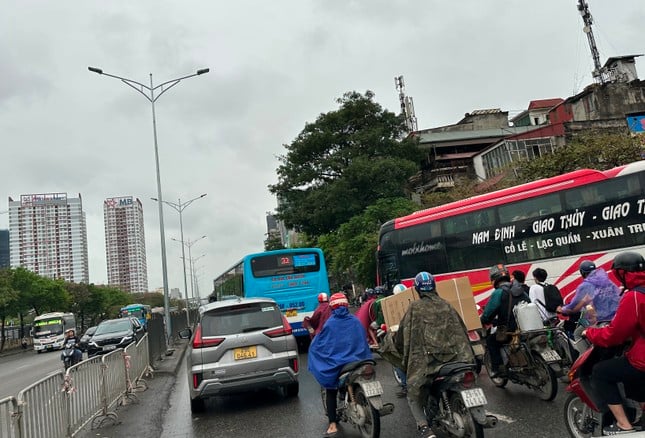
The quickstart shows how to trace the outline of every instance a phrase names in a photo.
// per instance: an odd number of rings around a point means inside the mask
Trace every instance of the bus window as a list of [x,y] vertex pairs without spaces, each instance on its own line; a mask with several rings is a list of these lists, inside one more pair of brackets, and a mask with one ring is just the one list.
[[555,193],[501,206],[498,208],[499,214],[499,219],[501,224],[506,224],[536,217],[554,214],[563,212],[559,194]]

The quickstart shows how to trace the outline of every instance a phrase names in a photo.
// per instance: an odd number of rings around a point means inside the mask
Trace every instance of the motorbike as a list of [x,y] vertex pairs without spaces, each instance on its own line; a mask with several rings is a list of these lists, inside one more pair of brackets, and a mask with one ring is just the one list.
[[[551,364],[558,378],[567,378],[570,368],[579,355],[581,351],[586,349],[580,341],[574,342],[566,333],[563,327],[564,321],[555,317],[546,322],[548,343],[548,346],[558,353],[561,359],[560,364]],[[579,349],[584,348],[583,350]]]
[[[375,366],[376,362],[370,359],[350,363],[344,366],[340,373],[338,390],[337,411],[337,417],[339,421],[348,423],[358,430],[362,438],[378,438],[380,434],[380,418],[393,412],[395,406],[391,403],[383,403],[382,397],[383,391],[382,385],[376,378]],[[326,391],[322,388],[322,402],[326,411]]]
[[78,358],[75,358],[75,353],[77,349],[76,341],[72,339],[68,340],[70,341],[66,341],[63,348],[62,357],[65,371],[72,366],[77,364],[79,362]]
[[[582,438],[604,436],[603,427],[612,424],[615,420],[608,409],[600,410],[598,399],[591,388],[590,379],[593,366],[599,362],[622,354],[622,347],[603,348],[591,345],[589,349],[582,353],[574,363],[570,371],[570,382],[566,389],[570,393],[564,404],[564,414],[565,424],[570,436],[574,438]],[[636,431],[633,435],[642,434],[645,424],[645,417],[639,403],[629,398],[622,386],[623,405],[626,413],[632,424],[636,424],[640,421],[640,425],[635,426]],[[632,436],[630,432],[620,436]]]
[[[506,373],[490,378],[495,386],[502,388],[506,386],[509,380],[514,383],[524,385],[535,391],[543,401],[552,401],[557,395],[558,384],[556,372],[562,373],[562,357],[549,346],[549,335],[548,328],[528,331],[517,331],[512,334],[512,340],[508,343],[502,345],[501,352]],[[484,356],[484,364],[490,377],[492,367],[488,348]]]
[[429,424],[434,431],[451,437],[470,438],[484,438],[484,428],[491,428],[496,426],[497,420],[496,416],[486,414],[485,407],[487,400],[482,389],[477,386],[476,364],[457,362],[453,362],[443,365],[428,386],[424,388],[427,393],[424,405],[425,414]]

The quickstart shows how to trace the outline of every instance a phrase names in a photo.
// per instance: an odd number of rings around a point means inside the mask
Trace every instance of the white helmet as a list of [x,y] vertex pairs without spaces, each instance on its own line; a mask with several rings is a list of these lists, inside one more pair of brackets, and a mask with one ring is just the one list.
[[398,284],[393,287],[393,294],[395,294],[395,295],[407,289],[403,284]]

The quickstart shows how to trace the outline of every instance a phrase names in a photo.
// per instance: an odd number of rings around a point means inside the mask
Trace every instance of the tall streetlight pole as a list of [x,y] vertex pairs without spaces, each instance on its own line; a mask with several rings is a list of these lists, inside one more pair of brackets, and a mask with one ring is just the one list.
[[199,295],[199,289],[197,279],[197,275],[195,267],[195,262],[196,262],[207,255],[205,254],[200,255],[200,256],[193,258],[190,259],[191,279],[191,287],[194,287],[198,295]]
[[[182,244],[187,246],[189,252],[188,259],[190,263],[192,259],[191,256],[191,249],[194,244],[208,236],[204,235],[192,241],[189,239],[188,241],[184,242],[182,240]],[[195,297],[194,296],[194,286],[192,268],[192,264],[190,264],[189,268],[191,272],[191,296]]]
[[[163,218],[163,204],[159,160],[156,122],[155,109],[155,102],[164,93],[184,79],[204,74],[209,72],[208,68],[199,69],[195,73],[167,81],[157,86],[153,86],[153,80],[152,73],[150,73],[150,85],[148,86],[133,80],[104,72],[102,69],[95,67],[88,67],[89,71],[102,75],[117,79],[131,87],[145,97],[151,104],[156,171],[157,193],[159,215],[162,267],[162,272],[164,295],[164,320],[166,328],[166,345],[168,348],[172,334],[171,322],[169,312],[169,294],[167,268],[164,225]],[[155,96],[155,91],[159,89],[161,91]]]
[[[182,203],[180,198],[177,203],[166,201],[160,201],[174,209],[179,213],[181,242],[184,242],[183,226],[182,211],[186,208],[193,202],[206,196],[208,194],[203,194],[186,202]],[[185,249],[183,243],[182,246],[183,274],[184,279],[184,283],[185,289],[184,289],[187,313],[187,322],[190,326],[190,310],[188,298],[188,290],[186,269],[185,256]],[[159,202],[159,199],[155,198],[150,198],[153,200]],[[194,300],[194,295],[190,297]]]

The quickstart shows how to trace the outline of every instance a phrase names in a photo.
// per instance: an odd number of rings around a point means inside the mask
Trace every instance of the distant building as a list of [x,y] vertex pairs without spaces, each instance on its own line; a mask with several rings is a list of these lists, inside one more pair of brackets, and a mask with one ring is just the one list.
[[6,268],[10,267],[9,232],[9,230],[0,230],[0,268]]
[[9,229],[10,263],[11,267],[23,267],[39,275],[50,278],[58,278],[77,283],[89,283],[89,277],[86,220],[80,193],[78,198],[68,198],[67,193],[21,194],[20,201],[15,201],[9,196]]
[[143,293],[148,292],[148,287],[146,253],[142,204],[140,200],[131,196],[107,198],[103,203],[105,231],[105,241],[108,281],[109,285],[131,293]]

